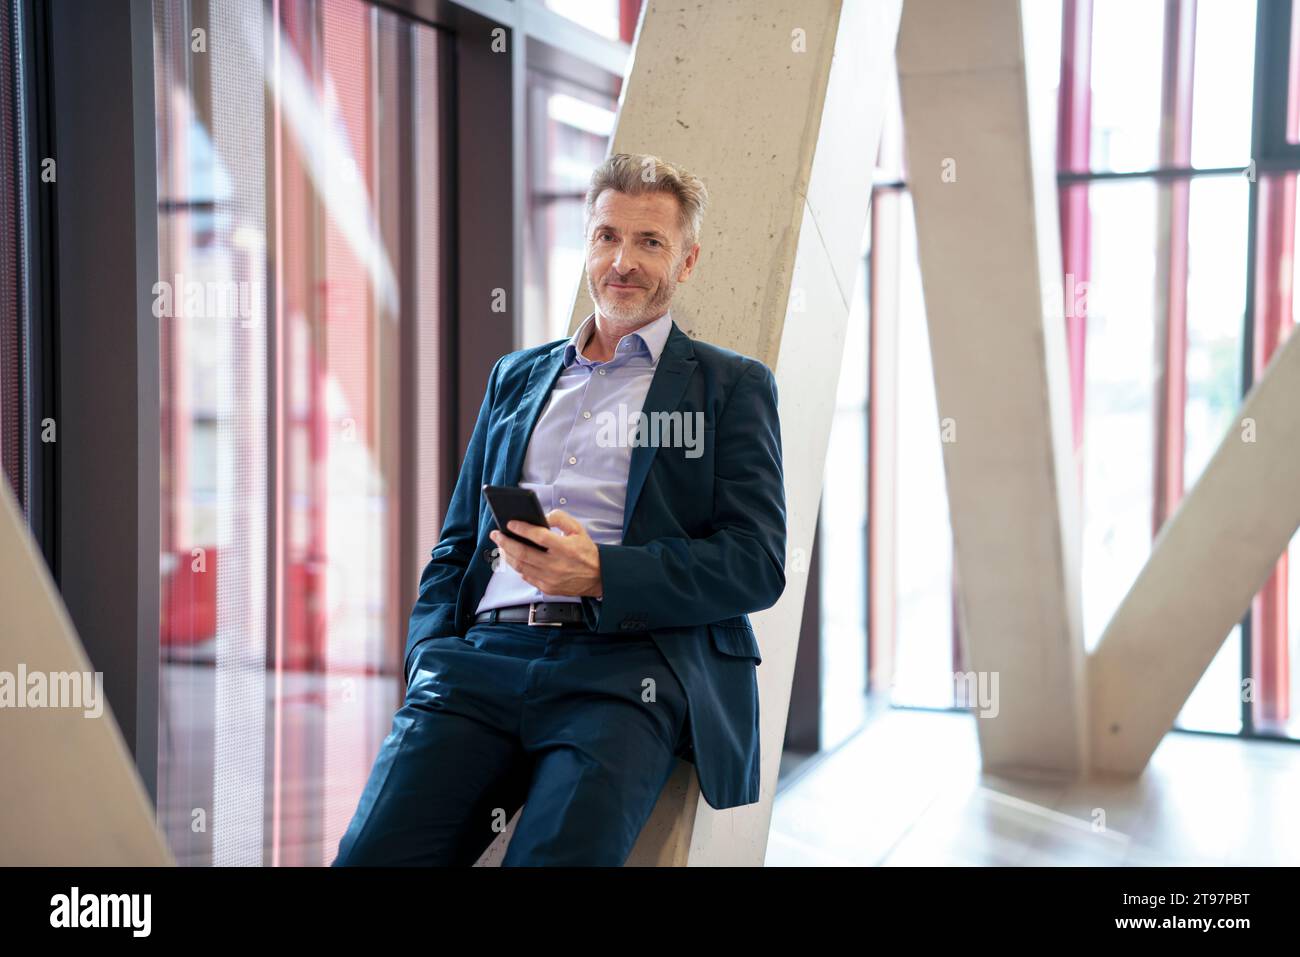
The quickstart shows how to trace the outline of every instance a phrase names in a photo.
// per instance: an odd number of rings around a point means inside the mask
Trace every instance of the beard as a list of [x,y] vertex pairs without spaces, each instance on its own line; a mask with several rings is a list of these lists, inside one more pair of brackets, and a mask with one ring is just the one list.
[[[636,302],[622,301],[616,294],[607,296],[602,295],[588,273],[587,286],[589,294],[603,316],[608,319],[615,329],[631,331],[662,315],[666,311],[675,290],[675,283],[669,278],[651,290],[649,298]],[[681,264],[677,262],[669,275],[676,275]]]

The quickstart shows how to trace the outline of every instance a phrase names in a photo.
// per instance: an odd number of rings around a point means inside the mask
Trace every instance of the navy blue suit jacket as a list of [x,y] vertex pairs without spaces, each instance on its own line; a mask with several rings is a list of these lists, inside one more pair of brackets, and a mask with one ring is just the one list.
[[[689,705],[690,745],[684,757],[696,765],[702,793],[712,807],[722,809],[758,801],[760,768],[759,709],[756,669],[762,658],[747,614],[773,606],[785,588],[786,514],[775,379],[766,365],[727,349],[689,338],[673,323],[644,402],[644,412],[703,413],[702,455],[687,458],[685,448],[634,446],[630,460],[622,545],[599,545],[603,599],[583,598],[588,626],[598,633],[649,632],[685,688]],[[491,575],[494,520],[480,491],[482,484],[517,485],[531,434],[561,369],[566,339],[505,355],[495,363],[438,542],[424,571],[408,629],[405,664],[408,674],[413,652],[424,639],[466,634]]]

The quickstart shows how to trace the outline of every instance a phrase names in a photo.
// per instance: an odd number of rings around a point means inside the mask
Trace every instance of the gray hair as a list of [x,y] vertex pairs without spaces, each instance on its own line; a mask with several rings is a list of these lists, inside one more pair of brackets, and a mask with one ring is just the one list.
[[682,254],[691,249],[698,240],[709,196],[703,181],[680,166],[668,163],[654,155],[619,153],[612,155],[593,171],[585,203],[585,223],[588,230],[600,194],[608,188],[632,196],[661,192],[673,194],[677,199],[680,213],[679,224],[684,242]]

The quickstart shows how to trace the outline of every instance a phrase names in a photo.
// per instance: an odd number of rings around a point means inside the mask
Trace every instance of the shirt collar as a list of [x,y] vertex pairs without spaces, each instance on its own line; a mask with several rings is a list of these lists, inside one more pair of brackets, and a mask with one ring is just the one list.
[[[670,312],[666,312],[661,317],[622,337],[619,341],[619,348],[627,341],[638,344],[649,352],[652,364],[657,364],[658,359],[663,350],[671,328],[672,321]],[[565,346],[564,353],[564,367],[570,366],[579,360],[578,352],[579,344],[584,342],[595,321],[594,311],[583,321]]]

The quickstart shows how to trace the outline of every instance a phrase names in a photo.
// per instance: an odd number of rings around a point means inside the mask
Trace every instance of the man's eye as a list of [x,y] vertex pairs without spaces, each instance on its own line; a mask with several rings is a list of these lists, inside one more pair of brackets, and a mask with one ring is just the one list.
[[649,239],[648,242],[651,243],[655,244],[656,246],[661,245],[659,240],[653,239]]

